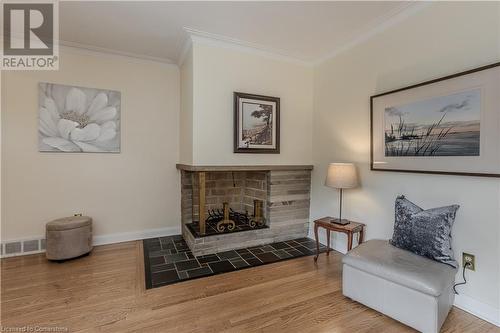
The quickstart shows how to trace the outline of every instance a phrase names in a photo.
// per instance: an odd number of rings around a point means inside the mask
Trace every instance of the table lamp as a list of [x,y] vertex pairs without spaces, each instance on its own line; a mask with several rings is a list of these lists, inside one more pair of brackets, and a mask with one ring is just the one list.
[[325,185],[329,187],[339,189],[340,191],[340,201],[339,218],[335,218],[330,221],[333,223],[343,225],[349,224],[349,221],[346,219],[342,219],[342,203],[343,189],[353,188],[358,185],[358,180],[355,165],[351,163],[331,163],[328,168],[327,177],[326,175]]

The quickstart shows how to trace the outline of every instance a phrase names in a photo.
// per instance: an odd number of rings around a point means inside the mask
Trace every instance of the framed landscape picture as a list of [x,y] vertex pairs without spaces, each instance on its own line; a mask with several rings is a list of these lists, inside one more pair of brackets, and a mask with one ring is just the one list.
[[465,175],[500,177],[500,62],[472,70],[377,95],[371,97],[371,170]]
[[280,99],[277,97],[273,97],[234,92],[234,122],[234,153],[280,153]]

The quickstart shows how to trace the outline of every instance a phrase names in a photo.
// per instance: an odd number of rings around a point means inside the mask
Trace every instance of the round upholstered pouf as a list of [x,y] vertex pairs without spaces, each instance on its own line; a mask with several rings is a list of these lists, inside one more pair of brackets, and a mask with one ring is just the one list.
[[50,260],[64,260],[74,258],[89,253],[92,249],[92,218],[85,216],[74,216],[57,219],[47,223],[46,228],[46,257]]

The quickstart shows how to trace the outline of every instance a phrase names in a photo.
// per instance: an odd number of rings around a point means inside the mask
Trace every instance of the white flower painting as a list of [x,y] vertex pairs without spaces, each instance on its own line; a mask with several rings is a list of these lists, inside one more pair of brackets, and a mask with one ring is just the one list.
[[115,91],[71,86],[48,83],[39,83],[39,152],[120,152],[120,116],[121,96],[120,92]]

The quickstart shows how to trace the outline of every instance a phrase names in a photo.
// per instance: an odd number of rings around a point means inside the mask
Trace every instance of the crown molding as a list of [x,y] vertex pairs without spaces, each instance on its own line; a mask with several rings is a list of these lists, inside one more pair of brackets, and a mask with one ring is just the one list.
[[65,51],[87,54],[106,56],[122,57],[130,60],[131,59],[136,61],[161,64],[166,65],[171,65],[176,66],[176,64],[173,60],[166,58],[156,57],[140,54],[116,50],[107,48],[99,47],[91,45],[79,43],[60,40],[59,42],[60,50]]
[[60,41],[61,50],[84,52],[88,54],[108,55],[124,57],[130,59],[176,66],[181,67],[187,55],[193,44],[202,44],[221,48],[225,48],[258,55],[276,60],[288,62],[307,67],[313,67],[333,58],[342,53],[368,40],[376,35],[401,22],[432,4],[430,2],[422,1],[409,1],[384,15],[374,22],[362,28],[359,34],[343,45],[334,49],[326,55],[315,60],[311,60],[298,56],[290,55],[290,52],[222,35],[207,32],[188,27],[184,27],[185,36],[180,43],[182,46],[176,61],[171,59],[151,56],[89,45],[80,43],[65,41]]
[[265,57],[277,60],[284,61],[304,66],[311,67],[313,66],[313,62],[296,57],[288,55],[286,51],[270,48],[260,44],[245,41],[225,36],[194,29],[188,27],[184,27],[184,30],[187,34],[188,38],[192,44],[200,44],[236,50],[247,53],[256,54]]
[[189,51],[192,47],[192,42],[191,35],[190,37],[189,35],[185,37],[182,48],[178,57],[178,59],[177,64],[179,68],[182,66],[189,52]]
[[355,37],[348,42],[335,49],[328,54],[313,62],[315,66],[316,66],[335,57],[344,52],[364,42],[381,33],[391,27],[403,21],[417,13],[423,9],[430,6],[432,2],[422,1],[408,1],[408,2],[385,15],[375,22],[363,28],[364,33],[360,33],[357,37]]

